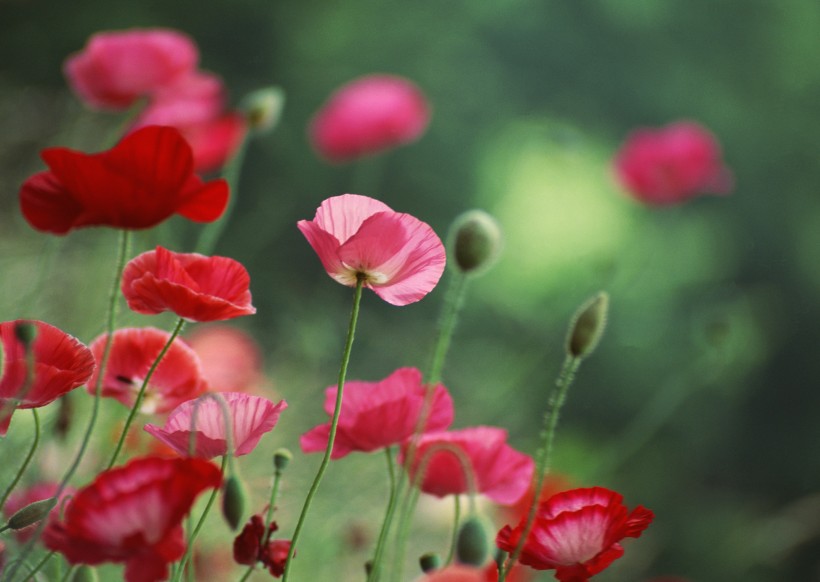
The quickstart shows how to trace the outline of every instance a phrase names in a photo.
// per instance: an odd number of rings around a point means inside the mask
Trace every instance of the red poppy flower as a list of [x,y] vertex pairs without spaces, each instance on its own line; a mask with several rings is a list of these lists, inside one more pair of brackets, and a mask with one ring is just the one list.
[[[125,328],[115,331],[102,385],[102,396],[115,398],[128,407],[133,406],[138,392],[151,366],[172,335],[168,332],[151,327],[143,328]],[[199,359],[191,348],[180,339],[175,339],[152,375],[141,405],[141,413],[162,413],[170,411],[181,403],[203,394],[206,388]],[[90,346],[97,359],[101,359],[107,336],[103,334],[95,339]],[[96,388],[98,369],[88,383],[88,390],[93,394]]]
[[499,579],[496,564],[491,564],[486,567],[479,567],[460,564],[453,564],[427,574],[417,579],[416,582],[495,582]]
[[[3,353],[0,375],[0,436],[5,435],[15,408],[38,408],[46,405],[68,392],[86,383],[93,371],[95,362],[90,350],[75,338],[46,323],[39,321],[16,320],[0,323],[0,337]],[[33,325],[37,330],[32,346],[34,362],[33,378],[30,384],[26,349],[16,332],[18,325]]]
[[219,218],[226,207],[229,195],[227,182],[221,179],[205,183],[193,173],[193,160],[190,146],[175,128],[151,126],[141,129],[125,137],[111,150],[95,154],[87,154],[60,147],[46,149],[40,154],[50,169],[30,177],[22,186],[20,192],[21,209],[26,219],[35,229],[56,234],[64,234],[75,228],[91,226],[107,226],[126,229],[143,229],[153,227],[177,213],[195,222],[211,222]]
[[[380,382],[350,381],[345,386],[345,395],[339,420],[331,458],[339,459],[354,451],[370,452],[401,443],[412,436],[421,413],[426,390],[422,383],[422,373],[413,368],[401,368]],[[447,429],[452,422],[454,413],[452,400],[444,385],[436,385],[426,427],[429,432]],[[306,453],[324,451],[327,446],[330,429],[330,422],[316,427],[303,435],[300,440],[301,448]],[[329,416],[333,415],[337,392],[337,386],[326,388],[325,411]]]
[[[3,513],[8,519],[21,509],[33,503],[54,497],[59,487],[59,483],[44,482],[40,482],[23,489],[15,490],[8,498],[3,508]],[[14,531],[14,535],[20,543],[24,543],[29,540],[38,527],[37,523]],[[72,487],[68,487],[62,491],[59,501],[56,506],[52,509],[50,513],[56,511],[59,513],[62,500],[73,495],[74,491]]]
[[262,515],[258,514],[252,516],[239,535],[235,538],[233,547],[234,559],[238,564],[249,565],[255,565],[260,561],[268,569],[271,575],[277,578],[283,575],[286,561],[292,541],[282,539],[270,540],[270,535],[278,529],[276,522],[272,522],[266,529]]
[[[626,537],[639,537],[653,519],[654,513],[640,505],[629,513],[620,494],[600,487],[576,489],[557,494],[539,506],[533,527],[519,558],[520,562],[538,570],[556,569],[555,577],[562,582],[585,582],[624,554],[624,550],[619,542]],[[505,526],[498,534],[496,542],[498,547],[511,553],[519,542],[524,526],[523,520],[516,528]]]
[[72,564],[98,564],[106,562],[125,563],[125,582],[156,582],[167,578],[168,564],[180,559],[186,550],[181,521],[190,510],[197,496],[206,489],[218,487],[221,482],[221,472],[216,466],[202,459],[166,459],[146,457],[132,460],[128,464],[100,473],[93,482],[76,493],[65,509],[62,519],[52,516],[43,534],[43,541],[47,548],[60,553]]
[[186,336],[186,341],[201,359],[203,374],[210,390],[222,392],[253,392],[270,383],[264,374],[261,349],[252,336],[238,328],[223,324],[197,326],[192,333]]
[[155,250],[142,253],[130,261],[124,269],[121,288],[130,308],[138,313],[153,314],[169,311],[186,320],[198,322],[224,320],[255,313],[256,309],[251,305],[250,278],[244,267],[237,261],[224,257],[208,257],[194,253],[176,253],[158,246]]

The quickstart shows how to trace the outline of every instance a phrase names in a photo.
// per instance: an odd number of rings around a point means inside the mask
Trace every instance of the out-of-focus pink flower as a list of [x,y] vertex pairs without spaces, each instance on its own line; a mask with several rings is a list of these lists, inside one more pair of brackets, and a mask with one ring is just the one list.
[[[588,578],[602,571],[614,561],[623,555],[624,551],[619,542],[626,537],[639,537],[652,521],[654,514],[640,505],[629,513],[620,494],[601,487],[576,489],[557,494],[539,506],[533,526],[519,558],[520,562],[538,570],[556,569],[555,577],[562,582],[586,582]],[[507,526],[499,531],[496,542],[498,547],[511,553],[519,543],[526,517],[514,528]]]
[[253,566],[260,562],[268,569],[271,575],[277,578],[283,576],[287,556],[290,550],[291,541],[283,539],[270,540],[270,535],[278,529],[276,522],[272,522],[266,529],[262,515],[257,514],[252,516],[239,535],[235,538],[233,547],[234,559],[238,564]]
[[430,120],[430,106],[420,89],[409,80],[397,76],[385,75],[371,75],[356,79],[337,90],[314,116],[309,128],[309,136],[315,150],[322,156],[332,162],[346,162],[364,156],[378,153],[417,140],[424,132]]
[[440,569],[425,575],[417,579],[416,582],[496,582],[498,579],[497,567],[493,564],[486,567],[479,567],[460,564],[454,564]]
[[[474,476],[476,491],[499,503],[506,504],[514,503],[527,491],[533,475],[534,463],[530,457],[515,450],[506,443],[507,432],[500,428],[480,426],[455,431],[426,433],[419,438],[412,465],[408,469],[411,480],[416,481],[418,471],[426,466],[426,470],[421,482],[420,490],[438,497],[469,492],[468,481],[464,473],[464,469],[455,454],[446,448],[458,448],[469,462]],[[406,443],[403,448],[402,461],[407,449]]]
[[193,151],[195,168],[200,172],[207,172],[219,169],[235,155],[246,135],[248,130],[247,120],[240,113],[228,112],[208,121],[179,128],[191,146]]
[[[8,498],[3,509],[3,513],[6,518],[9,518],[19,510],[32,503],[46,499],[53,498],[59,488],[59,483],[41,482],[24,489],[16,489]],[[38,527],[38,523],[13,531],[19,543],[23,543],[27,542]],[[62,500],[73,495],[75,489],[68,487],[63,490],[57,503],[50,513],[55,511],[59,514]]]
[[221,392],[253,392],[269,382],[264,376],[261,349],[251,335],[237,328],[222,324],[197,326],[192,333],[186,336],[186,341],[199,357],[202,364],[203,375],[207,382],[209,390]]
[[[351,381],[345,384],[345,395],[339,420],[331,458],[339,459],[354,451],[370,452],[401,443],[412,436],[421,413],[426,390],[422,383],[422,373],[414,368],[401,368],[380,382]],[[429,431],[445,430],[452,422],[454,413],[452,399],[444,386],[439,384],[434,389],[434,394],[425,429]],[[316,427],[303,435],[300,440],[302,450],[307,453],[326,450],[330,429],[330,422]],[[332,417],[337,395],[337,386],[326,389],[325,412]]]
[[316,252],[329,275],[338,282],[348,286],[356,286],[358,276],[364,277],[364,284],[388,303],[401,306],[418,301],[433,289],[442,275],[446,261],[444,245],[430,226],[410,215],[396,212],[380,201],[356,194],[345,194],[324,200],[312,221],[302,220],[298,222],[298,227]]
[[643,128],[630,133],[613,160],[616,176],[623,187],[639,200],[652,205],[669,205],[683,202],[703,193],[725,194],[730,192],[733,186],[733,178],[729,169],[723,164],[720,147],[713,134],[699,124],[684,121],[671,124],[659,129]]
[[[192,432],[196,432],[194,456],[210,459],[228,453],[225,418],[220,404],[211,397],[203,397],[198,400],[187,401],[176,408],[169,416],[163,428],[150,424],[144,426],[145,430],[178,452],[181,456],[188,456]],[[288,407],[284,400],[276,404],[265,398],[239,393],[224,392],[218,395],[224,399],[230,414],[234,450],[233,455],[240,456],[250,453],[256,446],[263,435],[274,428],[282,411]],[[195,427],[193,425],[194,407],[197,407]]]
[[[152,327],[142,328],[125,328],[115,331],[102,385],[102,396],[115,398],[128,407],[133,406],[138,392],[151,366],[171,336],[168,332]],[[192,349],[177,337],[171,345],[151,377],[141,404],[141,413],[163,413],[173,409],[181,403],[196,397],[204,392],[206,388],[199,359]],[[100,361],[108,334],[103,334],[93,341],[90,347],[96,358]],[[89,392],[94,393],[99,370],[95,372],[87,384]]]

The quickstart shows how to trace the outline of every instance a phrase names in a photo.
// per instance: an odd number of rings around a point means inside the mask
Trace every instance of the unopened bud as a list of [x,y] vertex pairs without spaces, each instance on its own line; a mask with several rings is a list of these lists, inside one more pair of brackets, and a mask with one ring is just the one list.
[[37,328],[35,324],[27,321],[20,321],[15,324],[14,328],[15,336],[24,346],[27,350],[32,345],[37,335]]
[[420,568],[425,574],[437,570],[441,567],[442,561],[441,556],[434,552],[422,554],[419,559]]
[[34,502],[22,508],[12,515],[7,524],[10,529],[17,530],[27,527],[36,523],[46,517],[51,510],[56,504],[56,498],[48,498],[46,499]]
[[500,251],[502,241],[501,230],[496,220],[486,212],[479,210],[472,210],[463,213],[455,219],[450,232],[450,253],[454,257],[456,266],[462,273],[474,275],[489,269],[495,261]]
[[581,358],[590,354],[597,346],[603,334],[606,325],[609,303],[609,297],[607,293],[602,291],[587,301],[576,311],[569,329],[566,348],[569,355],[576,358]]
[[223,486],[222,507],[223,516],[231,529],[236,530],[243,521],[243,517],[246,505],[246,494],[241,480],[233,473],[225,481]]
[[98,582],[99,578],[95,569],[88,565],[80,565],[74,572],[70,579],[70,582]]
[[287,467],[293,456],[289,450],[285,448],[280,448],[275,451],[273,457],[273,461],[274,469],[278,472],[284,471]]
[[278,87],[267,87],[249,93],[242,101],[241,108],[244,112],[250,129],[256,132],[262,133],[272,131],[278,123],[284,106],[285,98],[284,91]]
[[461,526],[458,535],[456,549],[456,555],[458,562],[471,565],[480,566],[485,563],[489,554],[490,548],[487,532],[483,524],[479,518],[473,516],[466,519]]
[[373,560],[368,560],[364,563],[364,567],[365,573],[368,577],[371,575],[373,568]]

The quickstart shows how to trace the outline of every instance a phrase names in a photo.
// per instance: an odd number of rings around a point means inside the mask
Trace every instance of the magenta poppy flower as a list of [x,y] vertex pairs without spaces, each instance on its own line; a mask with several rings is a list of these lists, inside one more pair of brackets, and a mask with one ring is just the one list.
[[61,519],[53,514],[43,534],[43,541],[46,547],[63,555],[69,563],[94,565],[107,562],[125,563],[125,582],[156,582],[167,579],[169,564],[183,557],[186,548],[182,520],[190,510],[197,496],[205,490],[218,487],[221,482],[221,472],[214,464],[201,459],[168,459],[146,457],[132,460],[126,465],[103,472],[89,485],[78,491],[67,505]]
[[121,288],[129,307],[134,311],[144,314],[158,314],[169,310],[185,320],[202,322],[224,320],[255,313],[256,309],[251,305],[250,278],[245,268],[237,261],[224,257],[209,257],[194,253],[176,253],[158,246],[155,250],[142,253],[127,263],[123,273]]
[[[476,491],[501,504],[512,504],[528,491],[534,469],[534,463],[530,457],[515,450],[506,443],[507,431],[493,427],[481,426],[452,431],[430,432],[420,437],[412,465],[408,469],[411,480],[415,481],[422,464],[426,462],[426,471],[421,483],[421,491],[438,497],[469,493],[468,484],[461,464],[452,452],[437,449],[441,447],[456,447],[461,450],[469,461],[475,478]],[[402,449],[406,454],[407,444]]]
[[[151,366],[170,338],[171,333],[152,327],[142,328],[125,328],[115,331],[102,385],[102,396],[114,398],[129,407],[133,406],[142,384]],[[152,375],[141,404],[141,412],[150,414],[168,412],[183,402],[195,398],[204,392],[206,387],[199,358],[183,340],[175,339]],[[96,358],[101,359],[108,334],[102,334],[91,343],[90,347]],[[99,369],[88,382],[88,391],[93,394],[96,388]]]
[[[562,582],[585,582],[592,576],[600,572],[623,555],[624,551],[619,542],[626,537],[638,538],[649,525],[654,517],[654,513],[640,505],[630,512],[623,504],[623,496],[613,491],[599,487],[576,489],[557,494],[539,505],[534,524],[519,558],[520,562],[538,570],[554,569],[556,579]],[[525,524],[526,516],[516,528],[506,526],[499,531],[496,542],[499,548],[512,553],[519,541]]]
[[316,252],[329,275],[338,282],[348,286],[355,286],[359,275],[364,276],[364,284],[387,302],[399,306],[418,301],[433,289],[442,275],[445,265],[445,250],[441,241],[429,225],[407,214],[395,212],[382,202],[368,197],[354,194],[345,194],[324,200],[312,221],[300,220],[297,226]]
[[[211,397],[185,402],[176,408],[169,416],[163,428],[150,424],[143,426],[145,430],[184,456],[188,455],[192,430],[196,433],[196,448],[194,456],[211,459],[226,454],[228,445],[226,437],[224,416],[221,405]],[[230,412],[234,451],[233,455],[240,456],[250,453],[257,445],[262,436],[274,428],[282,411],[288,407],[284,400],[276,404],[265,398],[239,393],[224,392],[219,394],[225,401]],[[196,425],[192,428],[194,408],[197,406]]]
[[680,203],[703,193],[725,194],[731,191],[733,184],[732,174],[722,161],[720,147],[716,139],[708,130],[693,122],[678,122],[659,129],[643,128],[630,134],[614,158],[614,167],[617,178],[624,188],[640,201],[653,205],[667,205]]
[[[21,509],[33,503],[54,497],[59,488],[59,484],[50,482],[40,482],[23,489],[16,489],[8,498],[3,508],[3,514],[8,519]],[[20,544],[27,542],[36,531],[38,524],[37,523],[14,531],[14,534]],[[63,499],[71,497],[74,493],[74,488],[68,487],[62,491],[56,506],[52,509],[50,513],[55,511],[59,512],[60,505]]]
[[186,341],[197,354],[202,364],[203,375],[207,383],[209,390],[221,392],[253,392],[270,383],[264,374],[261,348],[251,335],[235,327],[223,324],[197,326],[192,333],[186,336]]
[[[14,409],[37,408],[45,406],[70,391],[86,383],[94,369],[95,361],[90,349],[76,339],[55,327],[40,321],[17,320],[0,323],[0,339],[3,351],[0,372],[0,436],[6,435]],[[34,362],[33,381],[29,384],[28,358],[25,347],[15,330],[21,325],[33,325],[37,330],[32,346]]]
[[234,541],[233,550],[234,560],[239,564],[253,566],[260,563],[267,568],[272,576],[277,578],[283,576],[284,570],[291,544],[290,540],[281,539],[271,540],[271,536],[278,528],[277,524],[273,521],[266,529],[262,515],[254,514]]
[[415,141],[424,133],[431,115],[429,103],[419,88],[409,80],[397,76],[385,75],[370,75],[355,80],[337,90],[314,116],[309,128],[309,136],[314,149],[322,156],[330,161],[339,163],[374,154]]
[[195,222],[211,222],[219,218],[226,207],[229,194],[227,182],[221,179],[205,183],[193,173],[193,160],[191,148],[176,128],[151,126],[141,129],[125,137],[111,150],[95,154],[87,154],[60,147],[44,149],[40,154],[50,169],[30,177],[20,189],[20,204],[24,217],[35,229],[56,234],[65,234],[72,229],[91,226],[107,226],[126,229],[143,229],[153,227],[177,213]]
[[[331,458],[339,459],[355,451],[370,452],[401,443],[413,435],[421,413],[426,391],[422,381],[421,372],[414,368],[401,368],[380,382],[347,381]],[[430,431],[446,430],[452,422],[454,413],[452,400],[444,385],[435,386],[432,403],[425,430]],[[325,451],[330,431],[330,422],[316,427],[300,437],[301,449],[306,453]],[[325,411],[329,416],[333,415],[337,392],[337,386],[326,388]]]

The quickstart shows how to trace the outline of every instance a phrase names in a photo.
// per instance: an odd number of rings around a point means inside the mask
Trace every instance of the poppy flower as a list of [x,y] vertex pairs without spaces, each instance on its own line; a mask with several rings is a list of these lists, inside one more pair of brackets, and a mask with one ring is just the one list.
[[[422,382],[421,372],[414,368],[401,368],[380,382],[349,381],[345,386],[345,397],[343,401],[331,458],[339,459],[354,451],[370,452],[401,443],[413,435],[422,410],[426,389]],[[452,399],[444,386],[439,384],[435,388],[432,402],[425,430],[445,430],[452,422],[454,413]],[[302,450],[307,453],[325,451],[330,431],[330,422],[316,427],[303,435],[300,440]],[[329,416],[333,415],[337,392],[337,386],[326,388],[325,411]]]
[[[500,428],[481,426],[453,431],[429,432],[419,438],[412,465],[406,468],[412,481],[416,482],[418,470],[426,463],[426,470],[420,485],[421,491],[439,497],[468,493],[469,489],[462,465],[453,453],[439,447],[455,447],[461,450],[469,462],[474,476],[476,491],[499,503],[512,504],[527,492],[534,470],[534,462],[529,456],[515,450],[506,443],[507,432]],[[402,458],[408,446],[404,445]]]
[[[554,569],[556,579],[562,582],[585,582],[592,576],[600,572],[623,555],[624,551],[619,542],[626,537],[639,537],[653,519],[654,513],[640,505],[630,512],[623,504],[623,496],[613,491],[599,487],[575,489],[557,494],[539,505],[533,527],[519,557],[520,562],[538,570]],[[511,553],[519,542],[525,523],[526,517],[514,528],[507,526],[499,531],[496,542],[499,548]]]
[[237,261],[224,257],[209,257],[195,253],[176,253],[158,246],[155,250],[142,253],[127,263],[123,272],[121,288],[129,307],[134,311],[144,314],[158,314],[168,310],[187,320],[200,322],[223,320],[255,313],[256,309],[251,305],[250,278],[245,268]]
[[[163,428],[148,423],[143,429],[162,441],[183,456],[188,456],[192,430],[196,435],[196,447],[194,456],[210,459],[228,453],[223,411],[219,403],[210,397],[184,402],[171,412]],[[218,395],[224,399],[231,414],[232,438],[235,456],[241,456],[252,452],[263,435],[274,428],[282,411],[288,407],[284,400],[276,404],[265,398],[239,393],[224,392]],[[196,425],[192,426],[195,406],[197,408]]]
[[431,572],[417,579],[416,582],[495,582],[499,579],[496,564],[491,564],[486,567],[479,567],[461,564],[453,564]]
[[221,392],[252,392],[270,382],[264,375],[261,349],[252,336],[238,328],[223,324],[197,326],[192,333],[186,336],[186,341],[197,354],[202,364],[203,375],[210,390]]
[[356,286],[358,276],[364,277],[364,284],[388,303],[401,306],[418,301],[434,288],[443,272],[446,260],[444,246],[430,226],[410,215],[396,212],[380,201],[356,194],[345,194],[324,200],[312,221],[300,220],[297,226],[317,253],[328,274],[338,282],[348,286]]
[[[10,494],[3,508],[3,513],[6,518],[9,518],[21,509],[33,503],[54,497],[59,488],[59,484],[50,482],[41,482],[32,485],[24,489],[18,489]],[[35,523],[32,525],[15,530],[14,534],[20,544],[24,543],[28,541],[36,530],[39,524]],[[72,487],[68,487],[62,491],[60,499],[51,511],[57,510],[59,512],[62,500],[73,495],[74,491]]]
[[266,529],[261,513],[252,516],[239,535],[235,538],[233,546],[234,560],[239,564],[252,566],[260,562],[268,569],[271,575],[277,578],[283,575],[288,554],[290,550],[291,541],[282,539],[270,540],[270,535],[278,529],[276,522],[272,522]]
[[[95,361],[90,349],[76,339],[55,327],[40,321],[18,320],[0,323],[0,339],[3,351],[0,372],[0,436],[5,435],[15,409],[26,408],[37,408],[47,405],[66,393],[86,383],[94,369]],[[34,370],[29,384],[28,358],[26,347],[18,336],[17,330],[20,325],[33,325],[36,329],[36,334],[30,348],[33,352]]]
[[371,75],[356,79],[337,90],[314,116],[309,128],[309,138],[315,150],[329,161],[339,163],[378,153],[415,141],[424,133],[430,118],[430,105],[421,90],[410,81],[402,77],[387,75]]
[[[171,336],[168,332],[152,327],[140,328],[126,328],[115,330],[102,384],[102,396],[114,398],[129,407],[133,405],[146,375]],[[175,338],[152,375],[141,404],[141,413],[162,413],[170,411],[181,403],[203,394],[206,388],[199,359],[193,350],[182,340]],[[101,334],[90,344],[91,349],[97,359],[101,359],[108,334]],[[98,369],[88,383],[88,392],[95,393],[99,370]]]
[[222,179],[204,182],[193,173],[193,158],[190,146],[175,128],[148,126],[128,135],[110,150],[95,154],[87,154],[62,147],[46,148],[40,155],[49,167],[48,171],[38,173],[26,180],[20,191],[20,204],[24,217],[35,229],[61,235],[77,228],[92,226],[107,226],[126,229],[148,229],[177,214],[196,222],[213,222],[221,216],[227,204],[229,194],[227,182]]
[[703,193],[725,194],[731,191],[733,184],[732,173],[723,163],[719,144],[711,132],[696,123],[683,121],[659,129],[643,128],[630,134],[614,158],[614,167],[616,176],[621,185],[637,199],[651,205],[668,205],[680,203]]
[[167,459],[145,457],[134,459],[125,465],[100,473],[93,482],[76,493],[65,508],[62,519],[53,515],[43,533],[43,542],[48,549],[61,553],[70,564],[94,564],[117,562],[125,564],[124,579],[128,582],[156,582],[168,578],[168,564],[181,559],[186,548],[181,521],[190,510],[197,496],[205,490],[218,487],[222,478],[220,470],[210,462],[200,459]]

